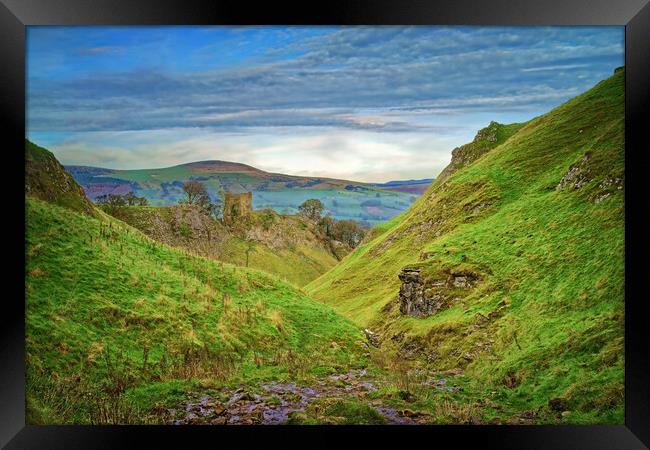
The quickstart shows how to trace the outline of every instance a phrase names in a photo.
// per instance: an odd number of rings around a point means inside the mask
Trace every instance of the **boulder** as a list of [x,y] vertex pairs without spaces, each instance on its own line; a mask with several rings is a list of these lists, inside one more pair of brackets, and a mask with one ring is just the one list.
[[370,344],[374,346],[375,347],[380,347],[381,343],[381,341],[380,336],[376,333],[375,333],[368,329],[364,329],[364,333]]

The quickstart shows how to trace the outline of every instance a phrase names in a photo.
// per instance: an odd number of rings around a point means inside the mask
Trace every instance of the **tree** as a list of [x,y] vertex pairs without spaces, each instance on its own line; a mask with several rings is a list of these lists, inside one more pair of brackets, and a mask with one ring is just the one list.
[[132,191],[131,191],[124,195],[124,199],[127,205],[131,206],[140,204],[140,198],[135,195]]
[[99,205],[104,205],[107,209],[112,210],[119,207],[126,206],[144,206],[148,205],[148,200],[144,197],[140,197],[136,196],[132,191],[124,195],[112,194],[98,196],[94,201]]
[[116,213],[121,207],[126,206],[127,203],[123,195],[111,194],[106,195],[98,196],[95,201],[105,211],[112,215]]
[[358,245],[366,234],[365,230],[359,226],[357,222],[353,220],[343,220],[339,221],[335,221],[332,228],[331,237],[347,244],[353,248]]
[[187,195],[187,201],[180,201],[180,203],[184,203],[200,207],[206,214],[214,216],[214,218],[219,219],[223,218],[223,211],[225,203],[225,192],[221,187],[218,192],[214,202],[213,203],[205,187],[202,183],[195,181],[190,181],[183,183],[183,190]]
[[126,201],[124,197],[125,196],[114,194],[108,194],[107,203],[110,206],[115,207],[126,206]]
[[224,189],[220,187],[218,191],[214,202],[211,207],[211,212],[216,219],[223,219],[223,212],[225,204],[225,193]]
[[207,206],[210,202],[209,196],[205,187],[203,184],[197,181],[188,181],[183,183],[183,190],[187,195],[187,203],[203,207]]
[[99,205],[103,205],[108,203],[108,195],[104,194],[104,195],[97,196],[95,199],[95,202]]
[[320,200],[316,199],[308,199],[299,206],[299,214],[303,216],[312,221],[317,222],[321,217],[322,213],[324,210],[324,206]]
[[334,219],[333,219],[331,214],[329,213],[328,213],[320,219],[318,224],[325,234],[326,236],[331,237],[331,235],[334,223]]

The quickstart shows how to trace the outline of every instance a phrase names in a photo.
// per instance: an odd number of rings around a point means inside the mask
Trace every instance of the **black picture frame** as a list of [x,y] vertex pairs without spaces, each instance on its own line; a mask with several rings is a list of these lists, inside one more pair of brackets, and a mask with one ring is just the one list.
[[[7,231],[5,242],[15,242],[10,254],[6,254],[5,287],[11,286],[16,290],[4,291],[1,316],[0,445],[13,449],[54,448],[105,448],[148,447],[155,441],[158,447],[189,447],[194,439],[203,439],[211,446],[224,445],[223,437],[235,438],[240,446],[253,440],[282,441],[283,446],[323,443],[341,444],[352,430],[359,437],[409,445],[412,439],[424,438],[427,447],[473,443],[483,448],[588,449],[633,449],[650,447],[650,364],[646,318],[642,311],[648,294],[643,289],[645,268],[643,263],[648,241],[644,218],[643,171],[642,157],[646,150],[650,84],[649,68],[650,62],[650,6],[646,0],[555,0],[427,1],[407,0],[397,1],[363,0],[280,5],[272,1],[255,5],[244,1],[170,0],[0,0],[0,39],[2,62],[0,66],[1,122],[7,130],[3,137],[7,173],[16,179],[5,182],[10,191],[4,200]],[[24,307],[24,246],[16,236],[24,235],[24,198],[21,185],[25,131],[25,27],[31,25],[168,25],[173,24],[426,24],[449,25],[624,25],[626,40],[626,172],[625,391],[625,426],[446,426],[424,427],[188,427],[25,426]],[[317,441],[310,436],[318,432]]]

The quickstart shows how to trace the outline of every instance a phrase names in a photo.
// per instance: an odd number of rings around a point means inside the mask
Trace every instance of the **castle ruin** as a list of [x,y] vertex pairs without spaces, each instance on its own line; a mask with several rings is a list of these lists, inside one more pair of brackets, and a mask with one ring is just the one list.
[[223,220],[226,225],[231,225],[237,223],[243,218],[249,217],[252,212],[252,192],[235,194],[233,193],[225,193],[223,216]]

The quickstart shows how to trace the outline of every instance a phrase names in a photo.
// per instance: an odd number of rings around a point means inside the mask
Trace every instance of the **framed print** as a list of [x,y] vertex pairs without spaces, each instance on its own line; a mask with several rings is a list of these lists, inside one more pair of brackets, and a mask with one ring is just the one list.
[[215,2],[2,1],[3,109],[10,173],[7,216],[18,262],[8,265],[8,281],[17,294],[6,296],[3,332],[2,444],[9,448],[100,448],[186,445],[192,440],[303,444],[318,438],[338,443],[351,434],[397,443],[414,438],[499,448],[645,448],[648,444],[648,350],[643,308],[644,230],[641,157],[648,104],[648,5],[644,2],[489,2],[352,2],[295,8]]

